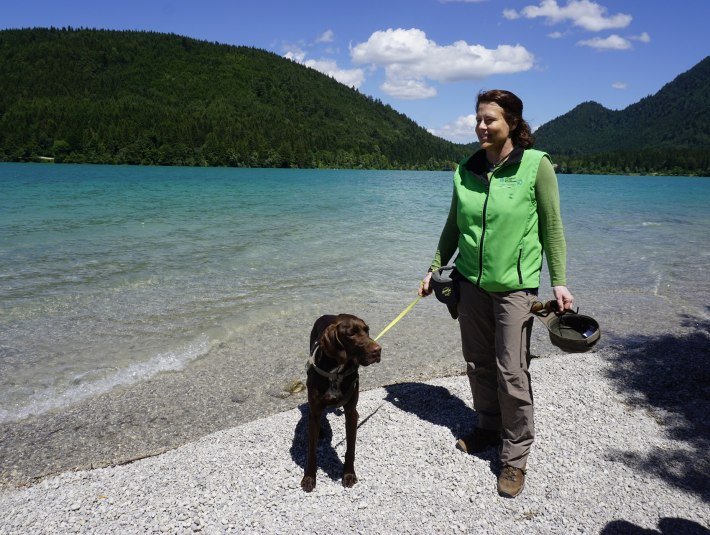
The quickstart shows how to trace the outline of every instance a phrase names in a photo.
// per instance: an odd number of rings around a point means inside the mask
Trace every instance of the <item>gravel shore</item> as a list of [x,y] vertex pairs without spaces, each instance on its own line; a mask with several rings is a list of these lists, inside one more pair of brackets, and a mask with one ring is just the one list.
[[317,487],[310,495],[299,489],[305,458],[307,408],[304,395],[296,408],[217,432],[160,455],[123,465],[84,471],[66,472],[26,488],[6,488],[0,492],[0,533],[312,533],[699,533],[710,533],[710,506],[707,416],[708,412],[708,325],[696,326],[684,334],[639,340],[635,346],[610,343],[593,353],[581,355],[554,354],[534,360],[531,367],[536,406],[536,440],[530,457],[525,491],[514,500],[500,498],[495,491],[499,464],[493,451],[474,457],[454,449],[455,438],[475,424],[467,378],[463,375],[394,384],[361,393],[356,465],[359,482],[349,490],[340,484],[344,447],[344,418],[336,412],[328,413],[320,449]]

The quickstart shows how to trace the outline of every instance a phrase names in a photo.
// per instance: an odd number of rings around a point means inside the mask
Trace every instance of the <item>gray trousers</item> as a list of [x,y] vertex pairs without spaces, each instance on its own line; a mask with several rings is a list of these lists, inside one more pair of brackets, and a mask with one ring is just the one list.
[[534,439],[533,397],[528,368],[530,340],[533,320],[530,309],[537,296],[526,290],[498,293],[488,292],[467,281],[462,281],[460,285],[460,300],[458,306],[463,355],[467,363],[467,372],[473,397],[473,404],[478,416],[478,428],[501,430],[502,445],[500,457],[502,462],[524,470],[529,452]]

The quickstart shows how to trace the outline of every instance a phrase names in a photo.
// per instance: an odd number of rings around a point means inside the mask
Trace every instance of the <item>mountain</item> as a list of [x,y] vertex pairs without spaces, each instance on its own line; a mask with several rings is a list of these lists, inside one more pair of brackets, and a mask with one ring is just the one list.
[[[59,162],[270,167],[303,167],[448,169],[474,150],[476,145],[458,145],[436,137],[396,110],[317,71],[264,50],[206,42],[175,35],[147,32],[49,28],[0,31],[0,161],[27,161],[49,156]],[[549,152],[562,173],[652,173],[710,175],[710,56],[654,94],[620,111],[610,110],[595,102],[584,102],[566,114],[543,125],[535,133],[537,146]]]
[[710,167],[710,55],[688,71],[678,76],[654,95],[646,97],[622,110],[610,110],[595,102],[582,103],[569,112],[541,126],[535,133],[536,145],[549,152],[564,167],[568,165],[595,167],[602,165],[622,171],[632,168],[639,172],[650,171],[673,173],[674,168],[682,172],[708,176]]
[[312,69],[264,50],[205,42],[175,35],[148,32],[52,29],[0,30],[0,161],[28,161],[42,156],[65,162],[274,167],[450,168],[473,149],[469,146],[453,144],[435,136],[389,106]]

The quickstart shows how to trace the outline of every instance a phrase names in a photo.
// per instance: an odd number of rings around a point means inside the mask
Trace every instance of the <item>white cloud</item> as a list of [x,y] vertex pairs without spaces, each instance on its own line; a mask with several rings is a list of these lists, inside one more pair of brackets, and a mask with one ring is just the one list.
[[643,33],[637,36],[630,36],[628,37],[629,39],[645,43],[649,43],[651,40],[650,36],[647,32],[643,32]]
[[427,39],[423,31],[416,29],[405,30],[400,28],[396,30],[377,31],[373,33],[365,43],[360,43],[351,49],[351,58],[358,63],[384,64],[395,63],[415,62],[425,57],[428,51],[436,48],[436,43]]
[[398,96],[409,95],[403,98],[427,98],[436,94],[435,89],[426,84],[426,80],[449,82],[479,79],[495,74],[506,74],[530,70],[534,63],[534,56],[521,45],[500,45],[495,49],[488,49],[480,45],[470,45],[463,41],[459,41],[447,46],[442,46],[427,38],[424,31],[414,28],[406,30],[400,28],[374,32],[367,41],[351,48],[351,57],[354,63],[372,65],[385,68],[386,80],[380,89],[391,95]]
[[484,2],[489,0],[439,0],[440,3],[452,3],[456,2],[467,3],[479,3]]
[[515,10],[511,9],[504,9],[503,14],[504,18],[511,20],[519,19],[521,15],[516,12]]
[[328,29],[316,39],[316,43],[328,43],[333,42],[334,38],[334,33],[332,30]]
[[288,51],[284,55],[285,58],[293,60],[297,62],[302,63],[306,56],[306,52],[300,48],[296,46],[290,46]]
[[553,39],[557,39],[562,38],[564,34],[561,32],[553,32],[549,34],[548,33],[548,37]]
[[626,50],[631,48],[631,43],[626,39],[615,34],[613,34],[608,37],[603,39],[601,38],[594,38],[592,39],[579,41],[576,45],[586,46],[600,50]]
[[616,89],[623,90],[627,88],[627,83],[623,82],[615,82],[612,84],[612,88]]
[[[542,17],[550,24],[556,24],[568,20],[574,25],[592,31],[600,31],[608,29],[625,28],[630,24],[632,17],[627,14],[619,13],[612,16],[607,16],[607,8],[589,0],[571,0],[563,7],[559,6],[556,0],[542,0],[538,6],[533,5],[523,8],[519,13],[513,12],[517,15],[530,19]],[[506,10],[503,15],[509,19],[513,18],[510,10]]]
[[475,132],[475,113],[463,116],[459,116],[454,122],[446,124],[437,129],[432,128],[427,130],[432,134],[457,143],[469,143],[477,140]]
[[411,100],[431,98],[437,95],[437,89],[428,85],[424,80],[391,78],[389,78],[379,87],[386,93],[395,97]]

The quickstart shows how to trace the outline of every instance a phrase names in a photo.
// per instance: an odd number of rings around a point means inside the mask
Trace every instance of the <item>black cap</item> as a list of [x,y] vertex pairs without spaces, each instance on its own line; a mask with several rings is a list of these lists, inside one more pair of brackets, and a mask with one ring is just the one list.
[[567,313],[563,315],[550,317],[546,324],[549,332],[550,340],[552,344],[566,352],[571,353],[576,353],[589,351],[600,339],[601,331],[598,322],[594,319],[588,316],[575,313]]

